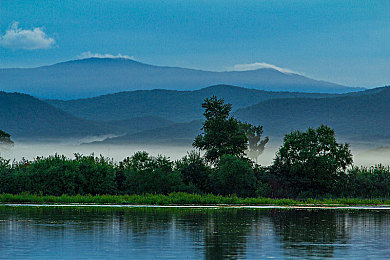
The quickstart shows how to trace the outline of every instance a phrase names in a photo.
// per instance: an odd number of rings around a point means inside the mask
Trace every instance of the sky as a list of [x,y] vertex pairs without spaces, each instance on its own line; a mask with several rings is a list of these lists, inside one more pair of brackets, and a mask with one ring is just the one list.
[[150,64],[183,67],[217,71],[234,70],[245,70],[268,67],[287,72],[295,72],[314,78],[351,86],[370,87],[390,85],[390,0],[363,1],[357,0],[305,0],[278,1],[270,0],[196,0],[161,1],[153,0],[126,0],[64,1],[0,0],[0,68],[23,67],[33,67],[92,56],[103,57],[124,57]]

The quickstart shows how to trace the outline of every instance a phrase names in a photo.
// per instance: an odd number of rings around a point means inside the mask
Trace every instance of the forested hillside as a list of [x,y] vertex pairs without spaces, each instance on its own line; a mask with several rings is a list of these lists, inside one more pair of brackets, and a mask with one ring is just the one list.
[[300,129],[304,130],[308,127],[315,127],[321,124],[326,124],[335,129],[338,135],[347,137],[351,139],[358,138],[367,138],[371,139],[390,138],[390,87],[380,88],[380,91],[371,91],[372,94],[355,96],[356,95],[331,98],[315,99],[305,98],[268,100],[246,108],[239,109],[234,113],[239,119],[255,123],[261,123],[264,127],[266,133],[270,135],[281,135],[295,129]]
[[232,104],[234,109],[250,106],[265,100],[278,98],[315,97],[328,97],[337,95],[313,93],[283,92],[271,92],[226,85],[217,85],[194,91],[156,90],[144,90],[123,92],[91,98],[65,101],[55,100],[47,100],[48,103],[53,105],[78,117],[97,121],[120,120],[143,116],[156,116],[171,120],[178,122],[184,122],[202,118],[202,110],[201,105],[204,99],[213,95],[223,98],[228,102]]

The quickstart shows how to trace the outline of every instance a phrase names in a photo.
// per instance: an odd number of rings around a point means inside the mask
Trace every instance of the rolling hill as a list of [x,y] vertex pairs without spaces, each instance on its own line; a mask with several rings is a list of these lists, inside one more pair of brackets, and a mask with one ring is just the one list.
[[156,117],[140,117],[127,120],[104,122],[96,122],[78,118],[72,115],[29,95],[16,93],[10,93],[0,92],[0,129],[10,133],[13,137],[34,140],[39,140],[51,138],[55,139],[60,138],[78,137],[99,136],[104,135],[132,133],[149,129],[171,125],[172,121]]
[[155,90],[130,91],[100,96],[92,98],[71,100],[67,101],[55,100],[47,100],[48,103],[57,107],[78,117],[90,120],[102,121],[115,120],[122,120],[142,116],[156,116],[171,120],[178,122],[184,122],[203,118],[203,109],[200,107],[204,99],[213,95],[224,98],[226,102],[232,103],[234,110],[252,105],[268,99],[283,98],[310,97],[328,97],[337,95],[313,93],[281,92],[273,92],[258,90],[226,85],[217,85],[193,91]]
[[85,145],[117,145],[142,144],[165,145],[191,145],[194,139],[197,135],[201,133],[202,121],[200,120],[195,120],[190,122],[184,123],[178,123],[167,127],[163,127],[144,131],[132,134],[129,134],[117,137],[108,138],[102,141],[96,141]]
[[34,68],[14,68],[0,69],[0,90],[5,91],[26,93],[40,98],[53,99],[70,99],[91,97],[105,94],[138,89],[147,90],[154,89],[187,90],[199,89],[206,86],[221,84],[236,85],[256,89],[276,91],[336,93],[342,93],[361,90],[328,82],[314,80],[297,74],[283,73],[273,69],[261,69],[249,71],[237,71],[217,72],[171,67],[149,65],[129,59],[119,58],[87,58],[89,59],[76,60],[59,63],[53,65]]
[[238,109],[234,114],[241,120],[263,125],[266,134],[280,136],[292,130],[300,129],[303,130],[309,127],[316,127],[322,124],[326,124],[335,129],[337,134],[352,140],[357,139],[361,140],[390,139],[390,87],[380,88],[380,91],[371,91],[366,95],[355,95],[320,99],[312,98],[278,99],[268,100],[246,108]]
[[[102,136],[122,135],[118,137],[105,140],[105,143],[185,143],[189,144],[200,131],[202,115],[202,109],[200,105],[204,97],[213,95],[224,96],[227,102],[233,103],[234,115],[241,120],[263,125],[266,135],[274,137],[280,137],[292,130],[327,124],[335,129],[337,134],[351,140],[386,140],[390,140],[390,86],[356,93],[336,95],[324,94],[292,93],[267,92],[230,86],[216,86],[194,91],[175,91],[159,90],[126,92],[83,100],[61,101],[51,100],[46,102],[25,94],[0,92],[0,129],[10,133],[14,137],[32,139]],[[90,112],[93,120],[81,118],[80,114],[88,118],[86,111]],[[61,105],[68,109],[69,111],[60,110]],[[57,107],[50,104],[56,103]]]
[[[370,90],[357,94],[318,98],[296,98],[270,99],[248,107],[239,109],[233,113],[240,120],[263,125],[264,127],[264,135],[271,136],[271,140],[280,139],[284,134],[297,129],[305,130],[309,127],[316,127],[322,124],[326,124],[336,129],[337,136],[344,138],[342,139],[354,143],[359,143],[366,142],[366,145],[370,143],[375,145],[379,142],[383,142],[382,145],[386,144],[390,144],[390,101],[390,87],[384,87],[376,89]],[[144,143],[165,144],[191,144],[195,136],[200,133],[201,124],[201,120],[197,120],[189,123],[181,123],[166,127],[141,132],[118,137],[110,138],[100,142],[96,142],[93,144],[140,144]]]

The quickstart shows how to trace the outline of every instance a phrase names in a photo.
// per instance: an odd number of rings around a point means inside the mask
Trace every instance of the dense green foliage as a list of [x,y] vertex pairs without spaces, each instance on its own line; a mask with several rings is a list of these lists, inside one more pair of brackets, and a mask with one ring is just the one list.
[[180,160],[176,162],[176,169],[181,172],[182,179],[184,184],[188,186],[189,191],[199,193],[206,192],[210,190],[210,175],[212,171],[210,167],[208,166],[204,157],[201,157],[200,153],[194,152],[196,151],[191,151],[184,157]]
[[287,193],[282,195],[291,195],[296,196],[306,192],[305,196],[314,196],[318,195],[331,194],[333,188],[340,179],[347,167],[352,164],[352,155],[350,150],[348,144],[337,144],[335,136],[335,131],[326,126],[322,125],[316,129],[309,128],[306,132],[296,131],[292,132],[284,137],[284,143],[277,153],[271,171],[280,181],[284,187]]
[[119,168],[124,175],[124,183],[120,192],[128,194],[154,193],[165,194],[176,191],[180,191],[185,189],[181,177],[180,172],[173,170],[174,163],[169,160],[165,157],[160,156],[158,157],[151,157],[145,152],[137,152],[131,157],[127,158],[122,162],[120,163]]
[[219,161],[217,169],[212,172],[211,178],[211,182],[213,186],[213,191],[219,194],[225,195],[234,194],[244,197],[254,196],[256,188],[256,178],[250,161],[231,155],[223,155]]
[[344,182],[340,182],[339,188],[340,196],[346,195],[352,197],[361,197],[376,198],[383,197],[390,198],[390,166],[377,165],[370,167],[360,167],[362,168],[355,167],[349,171],[347,176],[344,176],[345,180]]
[[[18,194],[26,192],[33,194],[50,195],[98,195],[109,194],[113,195],[130,194],[168,194],[174,192],[185,192],[201,194],[206,194],[210,193],[224,195],[235,194],[240,197],[304,198],[310,197],[323,198],[331,197],[372,198],[390,198],[390,168],[381,166],[366,168],[353,168],[336,175],[335,185],[325,194],[321,193],[314,194],[310,186],[300,186],[301,190],[290,186],[290,182],[282,183],[283,179],[273,172],[272,167],[263,167],[256,165],[246,159],[229,155],[224,155],[216,167],[211,167],[197,153],[191,153],[181,160],[173,162],[164,157],[152,157],[144,152],[140,152],[118,164],[101,157],[85,156],[77,155],[73,160],[57,155],[44,158],[38,158],[32,161],[11,162],[3,159],[0,162],[0,193]],[[155,204],[154,199],[149,202],[142,202]]]
[[241,122],[230,116],[232,105],[228,103],[226,105],[223,99],[219,99],[215,96],[210,98],[206,98],[202,106],[206,110],[204,111],[205,121],[202,128],[203,133],[197,136],[194,141],[193,146],[197,148],[205,151],[205,156],[206,160],[212,163],[217,163],[221,156],[228,154],[243,157],[247,146],[248,139]]

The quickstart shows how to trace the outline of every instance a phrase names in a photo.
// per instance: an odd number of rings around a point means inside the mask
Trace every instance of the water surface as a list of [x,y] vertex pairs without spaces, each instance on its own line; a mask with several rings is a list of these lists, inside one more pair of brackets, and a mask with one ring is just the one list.
[[147,208],[140,207],[128,208],[93,207],[40,207],[0,206],[0,259],[28,259],[83,258],[96,259],[119,258],[142,259],[216,259],[303,258],[369,258],[374,259],[390,257],[390,211],[377,209],[269,209],[241,208]]

